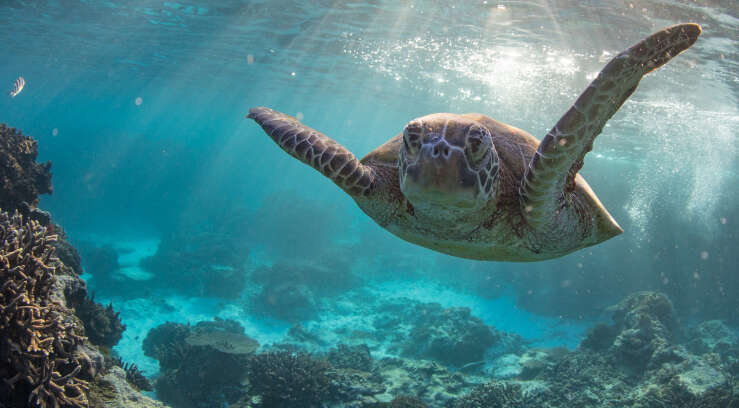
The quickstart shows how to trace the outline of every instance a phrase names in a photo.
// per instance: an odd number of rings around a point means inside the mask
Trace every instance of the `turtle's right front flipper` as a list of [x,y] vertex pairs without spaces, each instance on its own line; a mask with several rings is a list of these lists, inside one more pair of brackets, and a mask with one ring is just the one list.
[[372,169],[360,163],[358,159],[347,149],[327,136],[302,124],[295,118],[280,112],[264,107],[251,108],[247,117],[256,121],[271,138],[285,151],[297,159],[319,171],[352,196],[369,195],[374,179],[374,173]]
[[[576,176],[583,164],[584,157],[592,148],[593,142],[608,121],[635,90],[642,77],[670,60],[694,44],[701,33],[701,27],[696,24],[680,24],[660,31],[644,39],[611,60],[578,98],[574,104],[548,133],[541,142],[527,169],[520,187],[521,204],[528,224],[536,228],[546,228],[555,214],[559,214],[562,209],[570,206],[567,193],[574,189]],[[620,233],[620,228],[613,225],[611,236]]]

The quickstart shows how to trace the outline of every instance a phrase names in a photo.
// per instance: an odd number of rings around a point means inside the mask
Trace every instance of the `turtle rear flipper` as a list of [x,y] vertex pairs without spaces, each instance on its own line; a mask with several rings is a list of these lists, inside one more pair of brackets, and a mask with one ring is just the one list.
[[[553,221],[553,216],[570,204],[568,195],[575,187],[575,177],[582,166],[585,154],[592,149],[593,142],[606,123],[634,91],[643,76],[664,64],[694,44],[701,32],[701,27],[696,24],[680,24],[668,28],[649,36],[611,60],[540,143],[527,168],[520,187],[521,204],[527,223],[536,228],[544,228]],[[621,229],[615,224],[614,233]]]
[[325,135],[302,124],[295,118],[280,112],[264,107],[251,108],[247,117],[256,121],[271,138],[287,153],[320,172],[352,196],[368,195],[374,180],[374,173],[371,168],[360,163],[350,151],[337,142]]

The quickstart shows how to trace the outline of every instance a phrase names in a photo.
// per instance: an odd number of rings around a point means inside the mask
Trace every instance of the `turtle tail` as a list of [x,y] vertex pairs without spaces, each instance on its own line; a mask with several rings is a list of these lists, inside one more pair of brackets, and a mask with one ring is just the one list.
[[298,119],[277,111],[264,107],[251,108],[246,118],[254,119],[278,146],[295,158],[319,171],[352,196],[369,195],[374,181],[374,173],[371,168],[360,163],[358,159],[347,149],[337,142],[325,135],[300,123]]

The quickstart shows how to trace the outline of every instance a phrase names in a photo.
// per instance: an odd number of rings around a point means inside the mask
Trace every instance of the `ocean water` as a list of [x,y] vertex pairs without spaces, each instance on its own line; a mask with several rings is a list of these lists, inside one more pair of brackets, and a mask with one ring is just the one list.
[[[442,308],[466,307],[487,326],[522,337],[530,347],[576,349],[592,325],[610,321],[609,307],[638,291],[660,291],[668,296],[682,325],[720,318],[730,327],[739,327],[739,204],[739,105],[739,7],[733,0],[661,1],[353,1],[233,0],[188,2],[59,0],[35,1],[6,0],[0,2],[0,87],[23,75],[27,85],[17,98],[0,97],[0,120],[39,140],[39,161],[52,160],[54,193],[41,199],[40,208],[49,211],[80,251],[88,285],[100,301],[113,304],[127,328],[114,351],[153,378],[161,373],[157,360],[145,355],[141,344],[150,330],[168,321],[193,324],[218,318],[235,320],[263,346],[288,342],[296,323],[321,340],[300,343],[315,354],[357,340],[348,333],[371,328],[387,303],[440,304]],[[682,21],[702,24],[703,34],[692,48],[643,79],[637,91],[604,128],[580,172],[626,233],[601,244],[555,260],[533,263],[479,262],[450,257],[405,242],[378,227],[334,184],[280,150],[246,114],[250,107],[267,106],[292,115],[337,140],[360,158],[401,131],[410,119],[436,112],[480,112],[542,138],[611,57],[652,33]],[[315,268],[300,276],[310,293],[305,312],[287,316],[258,303],[281,269]],[[246,280],[235,295],[223,296],[176,285],[177,276],[204,269],[197,285],[218,286],[224,270],[243,271]],[[368,342],[374,359],[400,355],[385,331]],[[101,276],[94,255],[107,246],[118,262]],[[498,357],[487,351],[485,376]],[[288,310],[290,298],[277,303]],[[159,255],[157,267],[146,261]]]

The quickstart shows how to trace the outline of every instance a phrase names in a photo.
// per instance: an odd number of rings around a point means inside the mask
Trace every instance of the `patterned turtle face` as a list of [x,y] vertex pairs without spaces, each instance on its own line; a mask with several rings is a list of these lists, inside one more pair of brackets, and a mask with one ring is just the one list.
[[413,120],[406,125],[403,134],[403,145],[400,150],[399,164],[400,190],[415,207],[441,207],[451,210],[476,210],[485,205],[493,194],[499,166],[497,153],[494,148],[489,130],[477,122],[457,115],[447,114],[435,114]]

